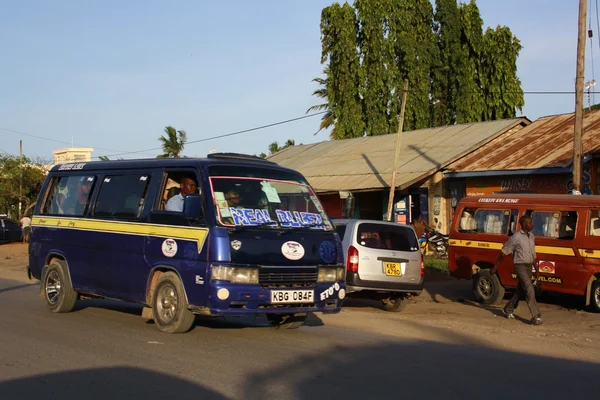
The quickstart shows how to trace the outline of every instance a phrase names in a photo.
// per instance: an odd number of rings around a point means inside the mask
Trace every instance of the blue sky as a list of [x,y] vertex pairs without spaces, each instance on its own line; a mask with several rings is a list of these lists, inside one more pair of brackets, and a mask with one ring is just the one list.
[[[135,151],[160,148],[159,137],[167,124],[187,131],[189,142],[303,116],[309,107],[320,102],[311,95],[318,86],[311,80],[322,72],[319,24],[321,10],[333,2],[319,0],[299,1],[263,0],[226,2],[208,1],[100,0],[3,1],[0,16],[0,151],[18,155],[20,139],[26,156],[51,159],[53,149],[75,146],[93,146],[95,157],[105,155],[129,158],[155,156],[160,150],[131,153]],[[508,25],[524,46],[518,61],[518,72],[524,91],[573,91],[574,87],[577,35],[578,0],[478,0],[485,26]],[[288,138],[304,144],[328,140],[328,131],[314,135],[321,118],[317,116],[290,123],[222,139],[186,145],[184,156],[203,156],[210,151],[259,154],[274,140],[284,143]],[[547,115],[574,112],[574,95],[526,95],[523,114],[532,120]],[[586,81],[594,78],[592,63],[600,54],[595,5],[591,1],[594,36],[593,59],[589,39],[586,48]],[[43,140],[9,130],[54,140]]]

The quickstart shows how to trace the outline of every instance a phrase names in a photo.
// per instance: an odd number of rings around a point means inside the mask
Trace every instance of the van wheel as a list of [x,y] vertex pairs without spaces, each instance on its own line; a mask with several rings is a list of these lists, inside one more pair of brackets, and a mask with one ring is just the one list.
[[600,280],[595,280],[592,285],[591,288],[591,305],[594,312],[600,313]]
[[188,309],[184,291],[182,284],[177,274],[170,272],[166,272],[158,278],[152,297],[152,314],[154,322],[160,331],[168,333],[180,333],[187,332],[193,325],[195,318],[194,314]]
[[408,296],[404,295],[396,295],[386,298],[382,299],[382,306],[384,310],[392,312],[399,312],[403,311],[408,303]]
[[476,300],[483,304],[498,304],[504,297],[505,289],[501,284],[496,274],[491,275],[488,270],[481,270],[473,276],[473,290]]
[[43,280],[42,287],[43,296],[48,307],[52,312],[61,313],[66,313],[72,311],[76,303],[78,295],[76,291],[73,289],[72,284],[68,275],[65,263],[60,260],[54,260],[46,269]]
[[267,318],[271,326],[275,327],[277,329],[296,329],[302,326],[307,318],[307,314],[266,314]]

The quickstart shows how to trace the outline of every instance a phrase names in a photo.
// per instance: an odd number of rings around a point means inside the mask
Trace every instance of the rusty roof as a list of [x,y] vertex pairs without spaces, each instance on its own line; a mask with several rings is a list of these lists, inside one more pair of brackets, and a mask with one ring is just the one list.
[[[445,169],[449,172],[461,173],[472,172],[530,170],[549,168],[571,168],[573,155],[574,113],[542,117],[517,132],[508,132],[498,137],[462,158],[452,163]],[[583,155],[600,150],[600,110],[584,112]]]
[[[341,140],[331,140],[313,144],[289,147],[269,157],[269,160],[302,173],[317,192],[323,193],[344,190],[372,190],[390,187],[397,134],[384,135]],[[519,130],[531,122],[525,118],[516,118],[503,120],[447,126],[404,132],[402,138],[396,186],[401,189],[409,186],[435,173],[452,162],[466,155],[499,136],[513,130]]]

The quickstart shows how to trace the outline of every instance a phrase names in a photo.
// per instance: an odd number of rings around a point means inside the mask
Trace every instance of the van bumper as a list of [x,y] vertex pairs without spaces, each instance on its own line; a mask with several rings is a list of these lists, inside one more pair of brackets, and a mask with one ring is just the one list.
[[[289,288],[285,287],[279,288],[264,288],[259,285],[237,284],[225,283],[211,283],[208,314],[217,316],[222,315],[269,314],[311,313],[318,312],[326,314],[334,314],[340,312],[346,293],[346,283],[340,282],[320,283],[310,287]],[[304,303],[272,304],[271,299],[272,290],[313,290],[313,301]]]
[[415,294],[420,294],[424,286],[424,278],[421,278],[420,282],[416,283],[401,283],[378,281],[362,280],[358,273],[347,272],[346,280],[348,292],[369,291],[378,291],[410,293]]

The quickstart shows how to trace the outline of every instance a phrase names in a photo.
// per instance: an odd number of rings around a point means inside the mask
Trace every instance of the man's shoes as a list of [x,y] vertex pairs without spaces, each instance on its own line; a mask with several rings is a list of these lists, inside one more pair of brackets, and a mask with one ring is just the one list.
[[531,324],[534,325],[540,325],[542,324],[542,320],[540,316],[536,317],[531,320]]
[[514,314],[511,312],[507,312],[506,309],[503,309],[503,313],[506,318],[509,319],[515,319]]

